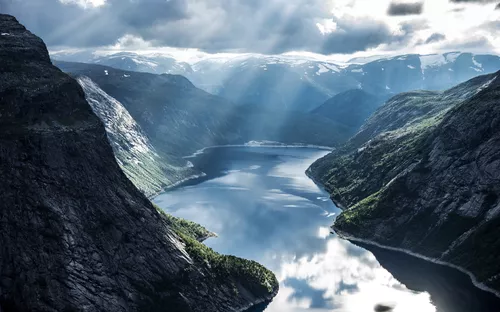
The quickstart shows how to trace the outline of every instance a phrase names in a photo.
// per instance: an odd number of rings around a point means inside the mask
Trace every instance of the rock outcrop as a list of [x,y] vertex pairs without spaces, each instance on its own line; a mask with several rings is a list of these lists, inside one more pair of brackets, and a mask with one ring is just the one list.
[[76,81],[52,65],[43,41],[29,32],[11,16],[0,14],[0,174],[2,178],[0,212],[0,311],[164,311],[239,311],[272,298],[277,292],[277,282],[273,274],[253,261],[218,255],[172,225],[125,176],[118,165],[108,142],[104,125],[94,113],[85,99],[85,94]]
[[443,93],[414,92],[395,97],[377,111],[360,131],[346,146],[318,161],[308,170],[308,174],[324,184],[331,194],[333,200],[346,210],[335,221],[334,230],[346,237],[371,241],[387,246],[406,250],[436,260],[455,265],[472,273],[478,282],[500,292],[500,234],[497,230],[500,222],[500,72],[494,74],[475,78]]
[[87,100],[95,113],[104,122],[108,137],[119,165],[133,183],[147,196],[152,196],[162,189],[171,187],[190,177],[201,175],[201,173],[190,166],[188,162],[180,157],[167,153],[163,150],[158,150],[147,135],[122,104],[102,90],[98,85],[89,78],[84,76],[80,76],[76,79],[83,89]]

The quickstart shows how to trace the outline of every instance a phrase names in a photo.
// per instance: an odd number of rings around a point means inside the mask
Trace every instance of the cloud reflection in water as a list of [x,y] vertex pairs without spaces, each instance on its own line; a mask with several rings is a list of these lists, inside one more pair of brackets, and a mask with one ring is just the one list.
[[[334,217],[339,211],[328,199],[328,195],[309,179],[304,173],[307,167],[316,159],[322,156],[327,152],[304,149],[278,149],[257,148],[233,155],[225,153],[216,159],[226,164],[223,175],[196,185],[182,188],[161,195],[154,200],[169,213],[200,223],[220,236],[215,239],[209,239],[206,244],[219,252],[256,260],[274,271],[281,283],[279,294],[266,310],[274,312],[289,311],[313,311],[372,312],[377,304],[383,303],[394,304],[394,312],[433,312],[436,308],[431,304],[429,294],[410,291],[381,266],[371,253],[331,234],[329,228]],[[227,163],[232,164],[227,171]]]

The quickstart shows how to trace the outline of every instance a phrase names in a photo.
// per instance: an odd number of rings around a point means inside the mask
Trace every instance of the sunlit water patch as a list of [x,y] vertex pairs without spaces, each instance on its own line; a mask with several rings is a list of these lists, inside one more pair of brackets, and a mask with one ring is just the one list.
[[[156,197],[155,202],[171,214],[200,223],[217,234],[217,238],[210,239],[204,242],[218,252],[256,260],[275,272],[280,282],[280,292],[265,311],[333,311],[352,312],[375,311],[377,306],[381,311],[426,312],[488,311],[499,302],[495,297],[474,288],[466,276],[456,271],[397,253],[376,249],[377,259],[373,253],[339,238],[330,232],[330,226],[340,210],[331,203],[327,194],[303,173],[313,161],[327,153],[323,150],[298,148],[232,148],[209,149],[190,160],[208,176]],[[398,279],[384,267],[396,272]],[[418,272],[418,276],[413,276],[411,272]]]

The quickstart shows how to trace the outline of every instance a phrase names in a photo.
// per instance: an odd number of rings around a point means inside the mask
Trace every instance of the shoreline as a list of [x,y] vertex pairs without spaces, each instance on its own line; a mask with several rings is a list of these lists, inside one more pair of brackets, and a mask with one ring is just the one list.
[[327,146],[315,145],[299,143],[287,144],[282,143],[278,142],[262,141],[250,141],[243,144],[237,144],[219,145],[209,146],[198,150],[192,154],[187,156],[183,156],[182,158],[187,159],[193,158],[205,152],[206,150],[218,148],[246,147],[251,148],[309,148],[325,150],[329,151],[333,151],[335,148]]
[[[500,291],[497,291],[487,286],[483,283],[479,282],[473,273],[457,265],[451,263],[436,259],[420,254],[411,251],[406,249],[388,246],[369,240],[358,238],[354,236],[341,231],[335,230],[334,224],[330,227],[336,234],[336,235],[342,239],[354,242],[364,243],[365,244],[375,246],[383,249],[402,253],[431,263],[440,265],[448,267],[459,271],[467,275],[470,279],[473,285],[477,288],[481,290],[492,294],[499,298],[500,298]],[[325,186],[320,182],[315,179],[310,173],[309,168],[306,171],[306,176],[308,176],[313,182],[319,186],[329,194],[329,193]],[[330,196],[330,199],[336,207],[343,211],[345,209],[341,208]]]
[[468,276],[475,287],[483,291],[488,292],[500,298],[500,292],[493,289],[478,281],[473,273],[457,265],[447,262],[416,253],[406,249],[388,246],[369,240],[358,238],[349,234],[336,230],[332,224],[331,228],[339,237],[345,240],[362,243],[369,245],[375,246],[383,249],[402,253],[431,263],[440,265],[444,266],[460,271]]

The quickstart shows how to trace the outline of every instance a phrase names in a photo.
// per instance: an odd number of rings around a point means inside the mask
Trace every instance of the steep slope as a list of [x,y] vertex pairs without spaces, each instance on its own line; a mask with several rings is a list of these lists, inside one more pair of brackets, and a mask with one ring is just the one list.
[[384,102],[384,97],[378,97],[368,93],[360,89],[353,89],[336,95],[317,108],[312,111],[312,113],[328,118],[339,124],[343,124],[352,129],[353,134],[359,130],[359,129],[370,115]]
[[[330,192],[333,200],[346,210],[337,218],[334,227],[337,232],[347,237],[372,241],[384,245],[407,250],[434,259],[456,265],[473,273],[478,281],[496,290],[500,290],[500,266],[498,268],[500,239],[495,229],[499,224],[500,203],[499,199],[500,159],[500,72],[491,75],[481,76],[440,94],[424,94],[419,97],[414,94],[398,96],[379,109],[356,136],[342,149],[318,161],[308,170],[308,174],[322,182]],[[409,100],[402,102],[403,97],[411,95]]]
[[100,88],[123,104],[149,137],[154,145],[168,147],[168,152],[174,155],[185,156],[207,146],[227,144],[241,144],[253,140],[269,140],[287,143],[298,143],[333,146],[345,140],[348,136],[346,128],[320,116],[295,112],[272,111],[249,105],[237,105],[222,98],[210,94],[195,87],[185,77],[170,75],[157,75],[124,71],[112,68],[89,64],[57,62],[56,64],[65,71],[75,75],[84,75],[92,79]]
[[11,16],[0,14],[0,128],[0,173],[2,177],[0,212],[0,256],[0,310],[5,311],[159,311],[167,307],[172,311],[230,311],[241,310],[272,297],[277,289],[277,282],[272,273],[254,262],[216,254],[181,230],[176,229],[171,220],[165,219],[125,176],[116,162],[106,136],[104,125],[93,112],[77,82],[51,64],[47,50],[42,40],[30,33]]
[[[393,95],[411,90],[444,90],[481,74],[487,74],[500,70],[500,57],[496,55],[481,55],[468,53],[452,52],[443,54],[421,55],[414,54],[391,57],[378,57],[367,60],[354,59],[345,64],[341,64],[309,58],[305,56],[277,55],[273,56],[249,54],[232,56],[225,58],[218,56],[208,57],[192,63],[189,67],[179,61],[172,67],[165,67],[165,72],[180,74],[187,77],[199,88],[239,103],[250,103],[276,111],[293,110],[309,111],[318,107],[334,95],[353,89],[361,89],[369,93],[379,95]],[[52,56],[59,60],[101,64],[128,70],[138,70],[161,74],[162,67],[157,55],[139,55],[132,53],[120,53],[106,56],[102,59],[85,55],[57,53]],[[142,64],[139,68],[134,60]]]
[[101,89],[89,78],[81,75],[77,80],[85,92],[86,98],[93,110],[104,123],[107,131],[108,137],[119,165],[129,178],[142,192],[148,196],[154,195],[155,193],[164,188],[169,187],[181,181],[187,177],[200,174],[200,172],[186,166],[186,162],[179,158],[171,155],[165,155],[156,149],[151,143],[149,139],[122,104],[107,94]]

